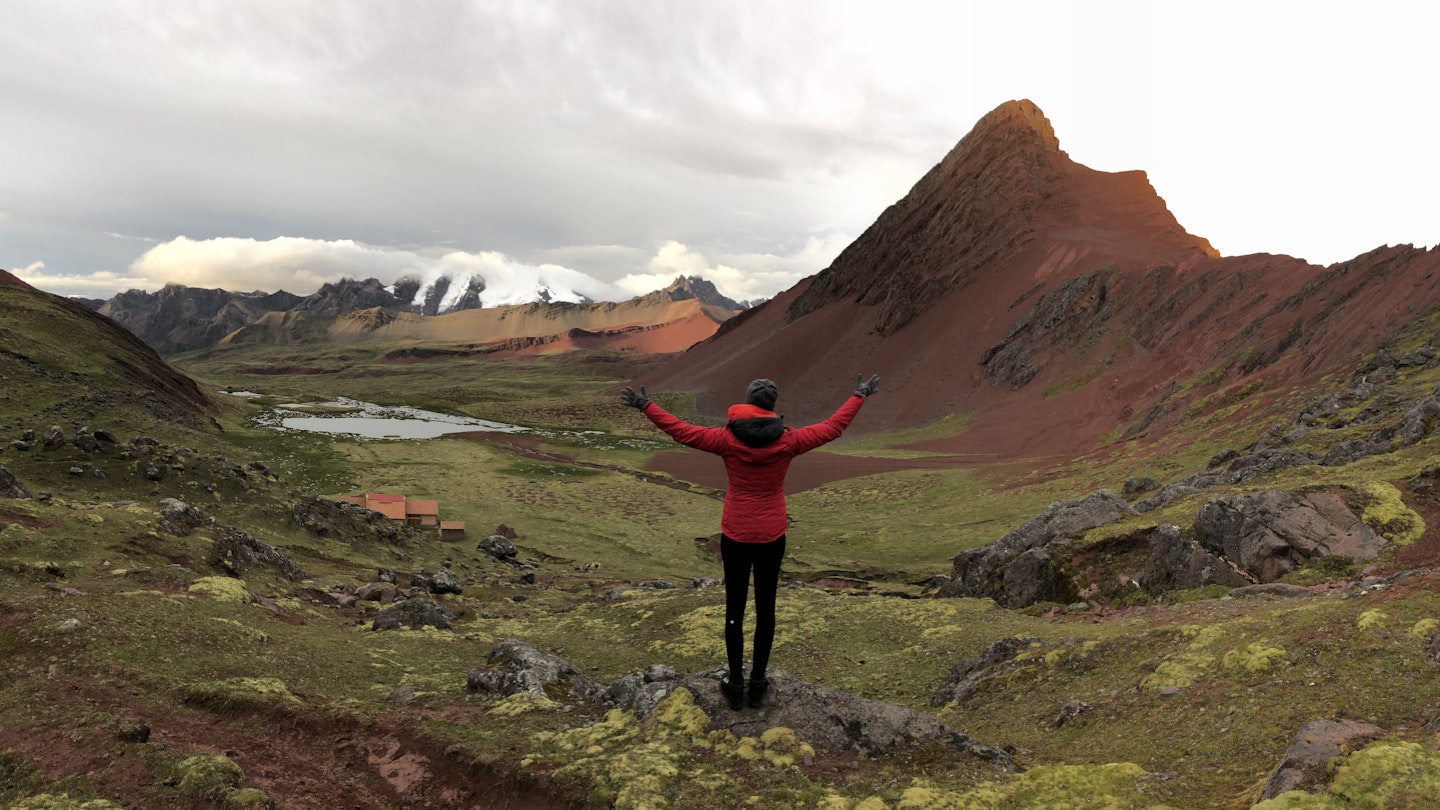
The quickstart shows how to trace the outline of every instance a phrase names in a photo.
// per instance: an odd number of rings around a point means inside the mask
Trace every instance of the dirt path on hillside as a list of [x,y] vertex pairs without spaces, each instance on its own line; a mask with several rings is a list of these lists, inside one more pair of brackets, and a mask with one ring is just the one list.
[[74,728],[60,723],[0,732],[0,749],[9,749],[41,769],[51,779],[82,775],[99,795],[129,807],[162,808],[212,808],[213,802],[189,800],[160,784],[153,763],[156,753],[170,760],[205,752],[224,755],[244,769],[246,786],[258,787],[286,810],[383,810],[387,808],[478,808],[512,810],[568,810],[581,805],[486,766],[470,764],[466,756],[446,754],[447,744],[417,732],[405,715],[365,724],[311,710],[268,715],[248,714],[221,717],[204,711],[179,710],[149,702],[123,688],[109,689],[62,677],[51,680],[33,699],[57,717],[143,719],[151,730],[148,743],[119,742],[104,721]]

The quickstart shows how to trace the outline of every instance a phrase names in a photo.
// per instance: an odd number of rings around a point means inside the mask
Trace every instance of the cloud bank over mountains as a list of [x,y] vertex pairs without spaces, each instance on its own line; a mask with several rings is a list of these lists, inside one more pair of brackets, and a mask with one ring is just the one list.
[[817,271],[843,246],[838,239],[810,239],[794,255],[746,254],[712,259],[677,241],[666,242],[648,261],[639,261],[635,251],[613,250],[637,268],[612,283],[557,263],[524,263],[497,251],[426,252],[372,246],[355,241],[283,237],[268,240],[228,237],[196,240],[181,236],[150,248],[123,273],[77,276],[48,273],[41,261],[12,271],[26,283],[74,295],[106,297],[111,293],[91,289],[97,280],[115,289],[156,289],[170,282],[190,287],[236,289],[238,279],[245,291],[284,291],[304,295],[343,278],[375,278],[388,284],[407,278],[419,281],[423,290],[442,277],[452,280],[451,292],[458,296],[475,276],[484,280],[483,306],[502,306],[533,301],[535,290],[548,290],[552,300],[622,300],[666,287],[680,276],[697,276],[713,282],[722,293],[739,301],[767,298]]

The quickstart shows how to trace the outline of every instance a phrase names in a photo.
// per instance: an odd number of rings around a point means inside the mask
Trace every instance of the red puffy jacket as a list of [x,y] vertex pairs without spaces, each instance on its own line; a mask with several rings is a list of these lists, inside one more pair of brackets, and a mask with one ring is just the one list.
[[838,438],[863,405],[865,397],[853,394],[832,416],[820,423],[796,429],[785,426],[775,413],[750,405],[733,405],[728,412],[729,420],[725,428],[707,428],[686,423],[650,401],[641,410],[654,424],[681,444],[721,456],[725,465],[728,483],[722,515],[721,529],[725,536],[740,542],[770,542],[786,533],[787,521],[784,481],[791,459]]

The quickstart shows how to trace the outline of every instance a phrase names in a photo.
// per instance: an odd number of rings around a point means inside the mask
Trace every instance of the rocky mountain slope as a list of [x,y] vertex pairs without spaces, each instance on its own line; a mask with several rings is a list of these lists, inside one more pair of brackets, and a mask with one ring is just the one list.
[[1050,123],[1031,102],[1018,101],[999,106],[824,271],[731,322],[708,341],[643,380],[651,389],[695,391],[702,412],[719,415],[756,375],[779,381],[782,408],[799,420],[824,417],[858,372],[883,376],[888,406],[866,421],[869,429],[915,426],[958,412],[971,420],[966,433],[933,449],[970,453],[1043,456],[1091,449],[1104,438],[1157,436],[1178,423],[1189,407],[1227,392],[1267,405],[1273,392],[1313,384],[1328,373],[1350,369],[1395,329],[1440,302],[1440,252],[1404,246],[1382,248],[1325,269],[1282,255],[1219,257],[1205,240],[1186,233],[1141,172],[1104,173],[1076,164],[1061,150]]
[[[154,293],[134,290],[119,294],[99,307],[98,311],[120,323],[167,357],[220,344],[256,344],[292,345],[314,340],[402,337],[409,339],[460,342],[492,350],[528,350],[543,346],[550,352],[569,347],[623,348],[662,353],[677,352],[713,334],[718,325],[745,307],[719,293],[711,282],[695,277],[681,277],[666,288],[623,302],[595,302],[538,290],[533,303],[501,307],[482,307],[483,278],[469,278],[470,292],[450,297],[450,279],[443,277],[421,288],[420,282],[406,278],[390,287],[375,279],[329,282],[306,298],[286,293],[243,293],[169,285]],[[459,316],[474,309],[490,313],[482,316]],[[693,307],[671,307],[671,303],[693,301]],[[428,324],[426,318],[460,315]],[[401,325],[381,330],[398,320]]]
[[31,288],[8,274],[0,278],[0,379],[0,397],[4,412],[43,421],[47,414],[104,413],[122,409],[132,421],[170,419],[207,424],[210,401],[193,380],[172,367],[135,335],[79,303]]
[[273,293],[255,292],[232,292],[216,289],[195,288],[170,284],[153,293],[133,289],[119,294],[100,305],[98,311],[131,331],[163,355],[171,355],[214,343],[226,335],[270,312],[288,310],[300,304],[305,298],[282,291]]

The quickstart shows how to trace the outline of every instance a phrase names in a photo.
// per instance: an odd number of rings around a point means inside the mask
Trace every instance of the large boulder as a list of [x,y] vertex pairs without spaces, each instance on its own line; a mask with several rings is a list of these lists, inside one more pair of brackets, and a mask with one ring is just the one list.
[[210,520],[201,510],[175,498],[166,498],[159,502],[162,512],[160,524],[160,529],[166,533],[178,536],[184,536],[189,535],[192,529],[206,525]]
[[378,612],[372,622],[372,630],[392,630],[404,627],[414,630],[420,630],[427,626],[432,626],[440,630],[449,629],[456,615],[447,607],[433,600],[422,598],[411,598],[386,608]]
[[1334,759],[1357,749],[1382,735],[1384,730],[1376,726],[1349,720],[1335,721],[1314,721],[1303,726],[1290,743],[1266,784],[1261,795],[1262,802],[1290,790],[1311,790],[1328,783],[1330,764]]
[[1008,607],[1024,607],[1039,599],[1063,598],[1068,585],[1062,582],[1061,568],[1048,552],[1021,557],[1032,550],[1042,549],[1059,539],[1078,537],[1088,530],[1111,523],[1135,512],[1124,500],[1108,490],[1100,490],[1081,499],[1054,503],[1043,512],[988,545],[964,551],[952,558],[952,580],[939,590],[941,596],[989,597]]
[[299,581],[307,578],[307,574],[285,554],[258,540],[244,531],[231,526],[220,526],[216,531],[212,549],[212,564],[231,575],[238,576],[258,566],[266,566],[278,569],[284,576],[293,581]]
[[502,639],[495,645],[487,659],[486,666],[472,670],[467,679],[467,691],[504,695],[510,695],[523,692],[536,699],[545,698],[560,701],[595,701],[602,693],[605,687],[587,676],[571,663],[555,655],[541,651],[526,642],[512,639]]
[[1194,540],[1183,538],[1179,527],[1172,525],[1156,526],[1149,536],[1149,554],[1140,581],[1153,596],[1167,591],[1199,588],[1214,584],[1236,587],[1251,584],[1252,580],[1244,575],[1228,562],[1207,550]]
[[0,497],[16,499],[30,498],[31,494],[21,481],[4,466],[0,466]]
[[771,670],[767,675],[771,687],[765,704],[758,709],[732,710],[717,686],[726,669],[722,667],[688,676],[648,682],[632,674],[628,688],[621,688],[624,678],[607,692],[617,707],[633,711],[642,719],[668,694],[681,686],[693,693],[695,703],[710,718],[709,729],[730,731],[739,737],[757,737],[773,727],[786,727],[818,751],[853,751],[876,755],[898,746],[920,743],[937,743],[983,760],[1005,771],[1016,769],[1011,756],[949,728],[932,715],[883,702],[867,700],[823,685],[806,682],[783,670]]
[[1217,498],[1204,505],[1197,516],[1194,528],[1196,538],[1207,551],[1223,556],[1257,582],[1271,582],[1314,557],[1345,556],[1358,562],[1373,559],[1384,547],[1385,541],[1357,517],[1338,494],[1316,491],[1293,496],[1279,489],[1258,494]]
[[485,553],[499,560],[512,560],[516,557],[518,550],[514,543],[504,536],[498,534],[485,537],[477,546],[477,550]]

